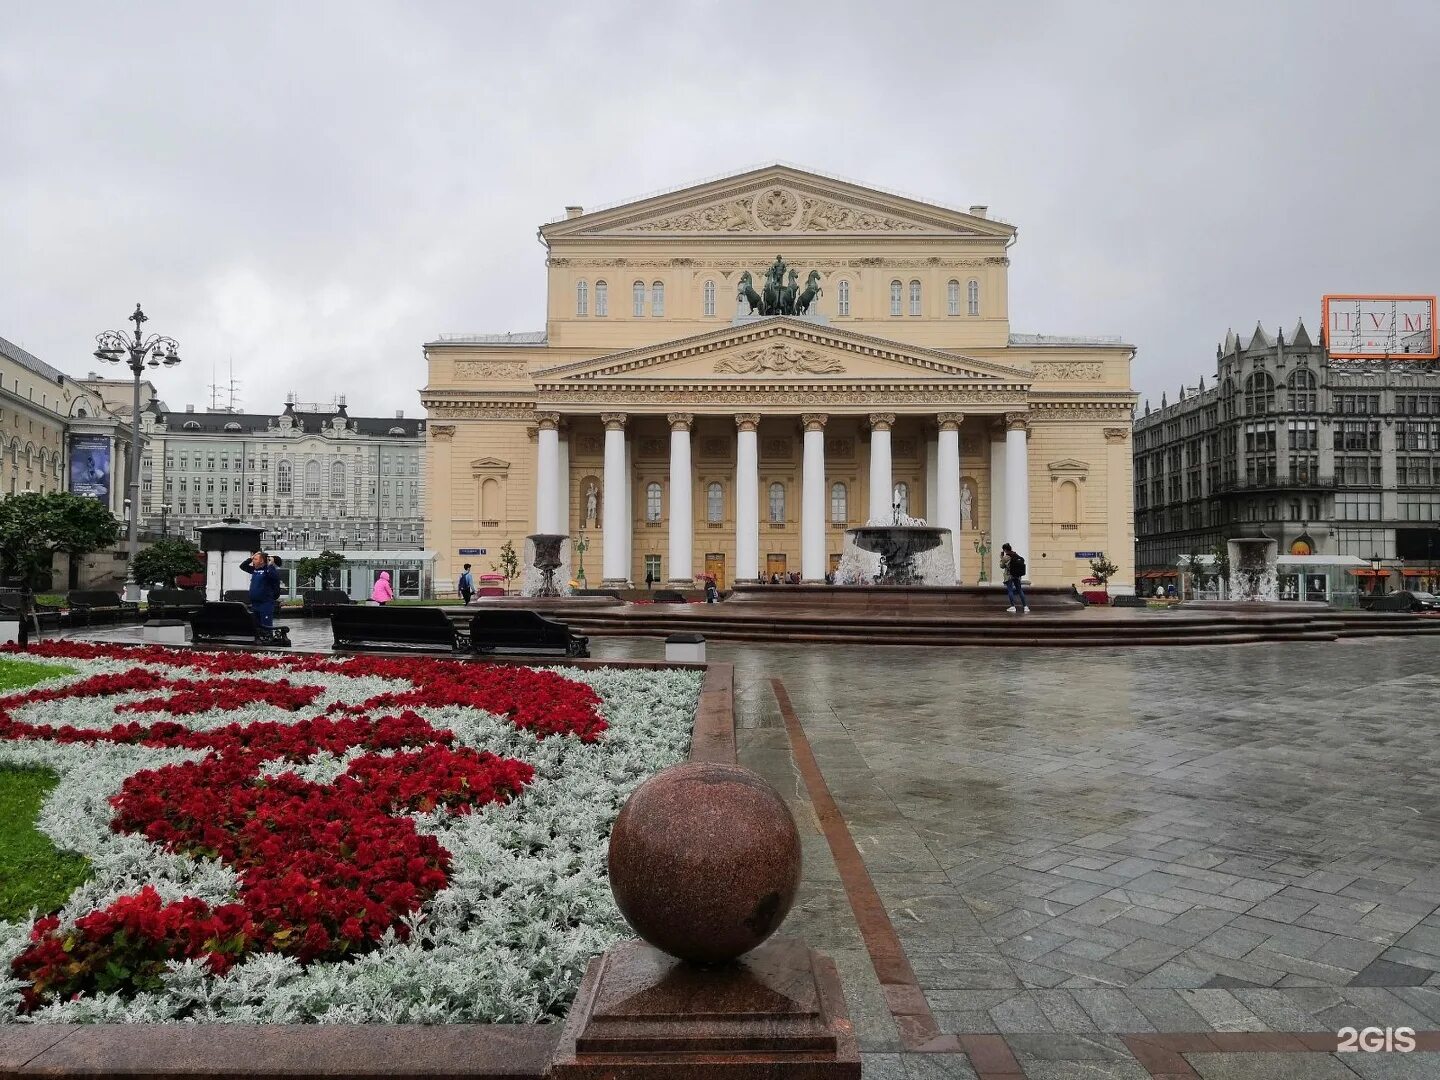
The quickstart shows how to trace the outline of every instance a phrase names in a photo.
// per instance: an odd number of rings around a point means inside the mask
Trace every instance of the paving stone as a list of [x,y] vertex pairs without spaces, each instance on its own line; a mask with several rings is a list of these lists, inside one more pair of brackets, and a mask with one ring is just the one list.
[[1440,1064],[1435,1053],[1362,1053],[1346,1053],[1342,1059],[1347,1066],[1363,1080],[1433,1080],[1440,1072]]
[[1201,989],[1179,990],[1182,1000],[1203,1017],[1215,1031],[1266,1031],[1264,1023],[1227,989]]
[[1055,1030],[1045,1012],[1029,992],[1017,994],[1006,1001],[992,1007],[988,1011],[998,1031],[1002,1033],[1021,1032],[1049,1032]]
[[1355,1075],[1336,1056],[1320,1053],[1191,1053],[1184,1056],[1203,1080],[1355,1080]]
[[1119,1033],[1137,1033],[1155,1030],[1152,1024],[1122,990],[1097,988],[1093,989],[1079,989],[1071,991],[1075,1000],[1090,1016],[1100,1031]]
[[1130,989],[1125,992],[1127,997],[1154,1027],[1157,1032],[1201,1032],[1211,1030],[1211,1025],[1185,1002],[1179,991]]
[[975,1080],[977,1074],[971,1066],[967,1057],[960,1053],[926,1054],[912,1054],[903,1055],[903,1060],[905,1080]]
[[1268,1028],[1273,1031],[1296,1032],[1331,1030],[1317,1020],[1312,1012],[1303,1007],[1302,999],[1296,996],[1300,991],[1264,988],[1258,989],[1237,988],[1230,991],[1236,999]]

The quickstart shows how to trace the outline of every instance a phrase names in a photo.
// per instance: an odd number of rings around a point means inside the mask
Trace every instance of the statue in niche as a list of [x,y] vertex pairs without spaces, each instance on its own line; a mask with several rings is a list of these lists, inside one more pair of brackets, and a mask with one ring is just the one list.
[[592,481],[588,486],[585,493],[585,522],[589,525],[595,524],[597,519],[598,495],[596,484]]
[[960,519],[961,527],[974,527],[972,512],[973,508],[973,497],[969,487],[962,482],[960,493]]

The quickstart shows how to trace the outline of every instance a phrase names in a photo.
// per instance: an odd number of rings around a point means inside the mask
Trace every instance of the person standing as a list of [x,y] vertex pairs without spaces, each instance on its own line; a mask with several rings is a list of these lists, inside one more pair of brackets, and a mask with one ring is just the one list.
[[474,594],[474,584],[470,563],[465,563],[458,581],[458,590],[462,599],[462,604],[468,606]]
[[393,599],[393,593],[390,581],[390,575],[388,571],[381,571],[372,589],[370,600],[382,606],[389,602]]
[[256,551],[250,558],[241,563],[241,569],[250,576],[248,591],[249,604],[260,628],[267,631],[273,630],[275,608],[280,592],[280,577],[278,569],[270,563],[264,551]]
[[1010,603],[1007,612],[1016,614],[1017,606],[1026,614],[1031,611],[1024,593],[1022,581],[1027,569],[1026,561],[1018,552],[1014,551],[1009,543],[1002,544],[1001,563],[1005,586]]

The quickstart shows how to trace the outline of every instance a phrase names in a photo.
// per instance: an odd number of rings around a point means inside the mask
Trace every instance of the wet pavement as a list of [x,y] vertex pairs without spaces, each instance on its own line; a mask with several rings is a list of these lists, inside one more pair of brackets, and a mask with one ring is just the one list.
[[[780,678],[941,1033],[1001,1033],[1027,1077],[1144,1077],[1152,1075],[1119,1037],[1159,1033],[1332,1033],[1345,1026],[1440,1029],[1440,748],[1433,731],[1440,708],[1440,641],[1412,639],[1094,651],[710,644],[710,659],[735,662],[740,761],[765,775],[789,800],[803,829],[807,880],[786,929],[837,959],[866,1057],[866,1076],[975,1076],[969,1058],[959,1053],[907,1054],[796,762],[770,680]],[[1301,1054],[1298,1042],[1277,1053],[1193,1053],[1179,1062],[1201,1077],[1440,1076],[1440,1054]],[[664,645],[653,638],[593,640],[596,659],[660,659]],[[324,646],[327,627],[292,624],[301,647]],[[130,628],[92,635],[134,640]]]

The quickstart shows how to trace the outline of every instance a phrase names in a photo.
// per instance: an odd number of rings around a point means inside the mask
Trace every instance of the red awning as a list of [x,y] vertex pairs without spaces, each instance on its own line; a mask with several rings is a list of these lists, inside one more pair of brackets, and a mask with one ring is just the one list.
[[1370,568],[1352,568],[1348,571],[1352,576],[1363,577],[1380,577],[1382,578],[1390,576],[1391,571],[1388,569],[1381,569],[1377,570]]

